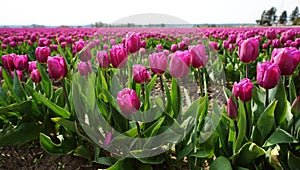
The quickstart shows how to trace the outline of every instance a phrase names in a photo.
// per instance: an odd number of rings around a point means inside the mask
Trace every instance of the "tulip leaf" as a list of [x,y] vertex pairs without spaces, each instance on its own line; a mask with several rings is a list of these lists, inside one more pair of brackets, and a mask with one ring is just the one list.
[[74,151],[73,155],[81,157],[89,160],[90,162],[91,160],[91,154],[89,150],[83,145],[81,145],[77,147]]
[[241,100],[239,100],[238,117],[238,124],[237,122],[238,130],[238,135],[236,141],[234,141],[233,146],[233,151],[235,154],[239,150],[243,143],[244,139],[246,135],[247,123],[246,117],[246,113],[245,109],[244,104]]
[[52,87],[51,82],[52,82],[49,77],[42,65],[38,62],[37,61],[36,66],[39,71],[42,78],[42,81],[40,82],[43,92],[45,92],[46,95],[48,99],[50,99],[52,90]]
[[267,153],[266,152],[263,148],[260,147],[256,144],[252,142],[247,142],[241,147],[237,154],[233,155],[232,160],[233,158],[233,164],[241,166],[247,166],[253,161],[260,156],[261,156]]
[[136,170],[137,166],[136,168],[138,162],[137,161],[136,159],[130,158],[124,158],[119,160],[115,163],[115,164],[108,168],[107,170],[119,170],[124,169],[125,166],[126,168],[126,170]]
[[98,158],[95,158],[97,159],[93,161],[93,162],[104,165],[110,166],[117,162],[117,158],[113,157],[102,157]]
[[25,101],[18,103],[14,103],[10,105],[4,107],[0,107],[0,112],[2,117],[3,116],[10,117],[13,112],[13,116],[16,116],[17,115],[21,117],[21,114],[16,114],[16,112],[30,115],[31,114],[33,114],[32,109],[32,103],[34,103],[30,100],[31,101]]
[[163,81],[164,89],[166,93],[167,101],[166,112],[169,113],[171,112],[172,107],[172,103],[170,91],[168,86],[164,78]]
[[275,123],[274,112],[277,104],[277,100],[273,100],[261,115],[258,120],[255,126],[253,133],[253,141],[259,145],[260,146],[264,143],[265,139],[269,137],[270,133],[274,130],[275,130]]
[[44,96],[41,94],[39,94],[38,97],[41,102],[48,107],[55,113],[58,115],[63,117],[64,118],[70,118],[71,115],[70,112],[69,112],[64,109],[60,107],[54,103],[50,101]]
[[53,122],[58,124],[62,126],[68,130],[74,132],[76,132],[76,130],[74,122],[60,117],[54,117],[56,118],[51,118],[51,119]]
[[3,83],[7,86],[11,93],[17,101],[21,101],[18,96],[15,92],[13,86],[13,81],[11,77],[6,71],[5,69],[2,69],[2,75],[5,81],[4,82],[6,83]]
[[288,151],[288,165],[290,169],[295,169],[293,170],[299,169],[300,165],[300,157],[298,157],[295,155],[290,151]]
[[276,130],[265,142],[263,146],[264,147],[273,146],[271,145],[282,143],[296,143],[300,141],[298,140],[293,136],[284,130],[279,128],[280,129],[276,129]]
[[176,79],[174,78],[172,78],[171,96],[172,107],[174,114],[174,118],[178,118],[177,117],[181,111],[181,102],[182,98],[181,97],[180,88],[178,84]]
[[74,147],[75,141],[71,139],[64,139],[62,136],[62,140],[61,138],[60,143],[57,144],[52,141],[50,137],[42,133],[40,133],[40,144],[43,149],[49,153],[62,154],[67,154],[72,153],[70,152],[74,150]]
[[16,69],[14,72],[13,88],[13,89],[15,93],[17,97],[18,96],[19,99],[24,100],[25,98],[25,94],[22,86],[21,85],[20,81],[16,72]]
[[262,91],[261,89],[255,86],[254,87],[252,91],[252,96],[254,103],[253,107],[252,108],[254,115],[254,117],[253,122],[257,122],[258,119],[263,111],[264,111],[265,107],[265,96],[266,96]]
[[213,170],[223,169],[226,170],[224,169],[228,170],[232,170],[232,167],[229,160],[225,157],[221,156],[219,157],[215,160],[214,160],[210,166],[210,169]]
[[7,101],[6,103],[7,97],[7,91],[4,87],[0,86],[0,104],[3,105],[7,105]]
[[289,80],[289,100],[291,104],[297,97],[296,89],[292,76],[291,76]]
[[27,143],[36,139],[38,139],[41,128],[42,127],[38,125],[34,122],[25,122],[16,127],[12,127],[11,129],[3,131],[0,132],[0,145],[21,145]]

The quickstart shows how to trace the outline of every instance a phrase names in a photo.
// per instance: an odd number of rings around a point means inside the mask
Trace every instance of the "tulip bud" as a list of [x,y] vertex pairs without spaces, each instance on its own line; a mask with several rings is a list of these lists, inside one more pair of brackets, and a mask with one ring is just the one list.
[[140,54],[141,55],[146,54],[146,49],[144,48],[140,48],[139,52]]
[[141,41],[141,43],[140,47],[142,48],[146,48],[147,43],[145,42],[147,41]]
[[116,45],[116,40],[115,39],[111,39],[110,42],[111,45]]
[[89,73],[90,74],[92,71],[92,66],[90,62],[89,61],[87,62],[82,62],[78,63],[78,69],[81,76],[87,77]]
[[138,51],[140,49],[141,45],[141,39],[139,34],[137,33],[132,32],[128,32],[126,35],[126,38],[125,45],[127,49],[128,53],[134,53]]
[[251,81],[247,78],[243,78],[245,79],[242,79],[239,83],[235,82],[234,83],[232,91],[233,96],[237,97],[235,98],[240,98],[241,101],[245,102],[249,101],[252,97],[252,90],[254,87],[254,86]]
[[31,70],[37,69],[36,65],[36,61],[30,61],[32,62],[28,62],[28,72],[30,73],[33,71]]
[[183,42],[179,42],[178,45],[180,50],[184,50],[186,46],[187,45]]
[[300,96],[299,96],[293,101],[292,108],[291,110],[294,115],[295,116],[299,116],[300,114]]
[[7,45],[6,44],[2,44],[1,47],[4,51],[7,47]]
[[237,118],[238,114],[238,110],[236,105],[233,101],[232,98],[229,98],[227,104],[227,113],[229,117],[233,120],[235,120]]
[[37,61],[42,64],[46,64],[47,62],[48,57],[50,56],[51,52],[49,47],[45,46],[46,47],[37,47],[35,53]]
[[174,52],[177,50],[177,44],[172,44],[171,47],[171,51]]
[[278,83],[280,79],[280,70],[277,64],[269,62],[265,62],[263,63],[258,63],[257,66],[257,81],[260,86],[268,90],[269,89],[274,88]]
[[214,50],[218,50],[218,43],[216,42],[211,41],[210,43],[209,41],[209,45],[210,49],[214,51]]
[[96,61],[100,64],[98,65],[102,68],[108,68],[110,64],[109,58],[107,52],[105,51],[99,51],[97,52]]
[[86,45],[86,42],[82,40],[80,40],[74,43],[74,47],[75,53],[77,53],[81,51]]
[[258,56],[259,44],[259,42],[253,38],[249,38],[249,39],[243,41],[239,47],[239,57],[242,62],[247,63],[251,63],[251,62],[255,61]]
[[206,49],[204,45],[203,44],[199,44],[195,46],[192,46],[189,50],[189,51],[191,58],[191,63],[194,68],[199,68],[205,66],[209,59],[209,57],[206,53]]
[[103,47],[104,50],[108,50],[108,45],[106,44],[104,44]]
[[156,50],[159,52],[160,52],[164,49],[163,48],[161,44],[157,44],[156,46]]
[[15,56],[13,60],[15,68],[18,70],[23,71],[27,69],[28,67],[28,56],[26,55],[19,55]]
[[274,49],[272,53],[271,60],[271,62],[275,63],[279,66],[281,73],[281,75],[285,75],[287,76],[292,74],[299,63],[300,61],[300,51],[295,48],[283,48],[279,49]]
[[117,44],[112,47],[109,52],[110,52],[110,60],[114,68],[121,68],[125,67],[125,66],[127,63],[128,55],[127,57],[127,52],[123,45],[124,44]]
[[42,79],[42,78],[38,70],[37,69],[33,69],[31,72],[31,77],[32,81],[36,83],[40,83]]
[[121,91],[118,92],[117,99],[118,105],[119,105],[121,110],[124,114],[128,115],[132,114],[138,110],[139,110],[140,106],[140,101],[135,91],[131,89],[127,88],[126,88]]
[[153,73],[158,74],[162,74],[167,70],[168,64],[167,58],[165,54],[161,52],[159,53],[153,53],[149,55],[149,64],[151,69]]
[[151,75],[150,73],[145,66],[139,64],[135,64],[137,65],[134,65],[132,70],[133,72],[134,80],[136,83],[140,83],[142,84],[148,80],[149,80]]
[[54,57],[49,57],[47,63],[48,63],[48,67],[49,75],[50,77],[56,80],[60,80],[66,76],[68,71],[67,68],[65,61],[65,59],[59,55],[58,55]]
[[9,71],[13,71],[15,68],[13,60],[16,56],[17,55],[13,53],[8,55],[3,55],[2,58],[2,62],[4,66],[5,69]]
[[183,78],[189,73],[190,69],[190,64],[191,58],[189,53],[186,49],[186,51],[176,51],[172,57],[171,56],[170,67],[170,74],[175,78]]

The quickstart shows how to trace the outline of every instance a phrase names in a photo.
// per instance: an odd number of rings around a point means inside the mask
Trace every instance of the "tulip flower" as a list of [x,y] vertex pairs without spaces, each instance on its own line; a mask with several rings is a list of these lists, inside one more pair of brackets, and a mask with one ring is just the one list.
[[37,47],[35,53],[37,61],[42,64],[46,64],[47,62],[47,60],[51,53],[51,51],[49,47],[45,46],[46,47]]
[[38,70],[37,69],[33,69],[31,72],[31,77],[32,81],[36,83],[40,83],[42,79],[42,78]]
[[146,54],[146,49],[144,48],[140,48],[139,52],[140,54],[141,55]]
[[135,113],[138,109],[139,111],[140,105],[140,101],[136,93],[133,89],[126,88],[121,91],[118,92],[117,97],[117,102],[120,107],[121,110],[124,114],[129,115]]
[[[19,80],[22,80],[23,74],[22,76],[22,71],[18,70],[16,70],[17,75]],[[13,79],[14,79],[14,71],[12,71],[10,72]]]
[[91,51],[91,46],[89,46],[89,47],[85,49],[85,50],[80,53],[79,58],[81,61],[86,62],[90,60],[91,60],[92,56]]
[[171,50],[173,52],[175,52],[177,49],[177,44],[172,44],[171,47],[170,51]]
[[251,63],[251,62],[255,61],[258,56],[259,44],[259,42],[253,38],[249,38],[249,39],[243,41],[239,47],[239,57],[241,61],[247,64],[247,63]]
[[199,44],[195,46],[192,46],[189,50],[189,51],[191,58],[191,63],[194,68],[199,68],[205,66],[209,59],[209,57],[206,53],[206,49],[204,45],[203,44]]
[[36,65],[36,61],[30,61],[32,62],[28,62],[28,72],[30,73],[33,71],[31,70],[37,69]]
[[109,52],[110,54],[110,60],[114,68],[121,68],[125,67],[125,66],[127,62],[128,57],[127,52],[123,45],[124,44],[117,44],[116,46],[115,44]]
[[170,67],[170,74],[175,78],[183,78],[189,73],[190,69],[190,64],[191,58],[189,53],[186,49],[186,51],[176,51],[172,57],[171,56]]
[[161,44],[157,44],[156,46],[156,50],[159,52],[160,52],[164,49],[163,48]]
[[300,51],[295,48],[283,48],[279,49],[274,49],[272,53],[271,60],[271,62],[275,63],[279,66],[281,73],[281,75],[285,75],[287,76],[292,74],[299,63],[300,61]]
[[277,64],[269,62],[265,62],[263,63],[258,63],[257,66],[257,81],[260,86],[268,90],[269,89],[274,88],[278,83],[280,79],[280,70]]
[[145,43],[147,42],[143,40],[142,42],[141,40],[141,44],[140,47],[142,48],[146,48],[147,43]]
[[76,42],[75,41],[74,46],[75,54],[79,52],[86,46],[86,42],[82,40],[80,40]]
[[252,97],[252,90],[254,87],[254,86],[251,81],[247,78],[243,78],[245,79],[242,79],[239,83],[235,82],[234,83],[232,91],[234,97],[235,96],[236,98],[240,98],[241,101],[245,102],[249,101]]
[[274,29],[270,29],[266,31],[266,37],[271,40],[275,39],[277,37],[276,33]]
[[96,61],[100,64],[98,65],[102,68],[108,68],[110,64],[109,58],[107,52],[105,51],[98,51],[96,55]]
[[103,47],[104,50],[108,50],[108,45],[106,44],[104,44]]
[[214,50],[218,50],[218,43],[216,42],[211,41],[210,43],[209,41],[209,45],[210,49],[214,51]]
[[125,46],[127,49],[128,53],[134,53],[138,51],[139,51],[139,50],[141,46],[141,38],[139,34],[137,33],[132,32],[128,32],[126,35]]
[[150,73],[145,66],[139,64],[135,64],[137,65],[134,65],[132,70],[133,72],[134,80],[136,83],[140,83],[142,84],[148,80],[149,80],[151,75]]
[[16,56],[17,55],[13,53],[8,55],[3,55],[2,58],[2,62],[4,66],[5,69],[9,71],[13,71],[15,68],[13,60]]
[[1,44],[1,47],[4,51],[7,47],[7,45],[5,44]]
[[236,105],[233,101],[232,98],[229,98],[227,104],[227,113],[229,117],[233,120],[235,120],[237,118],[238,114],[238,110]]
[[110,42],[111,45],[116,45],[116,40],[115,39],[111,39]]
[[161,53],[153,53],[149,55],[149,64],[151,69],[153,73],[158,74],[162,74],[167,70],[168,64],[167,58],[164,53],[160,52]]
[[60,80],[66,76],[68,71],[67,68],[67,66],[65,62],[65,59],[59,55],[58,55],[54,57],[49,57],[47,63],[48,63],[48,67],[49,75],[50,77],[56,80]]
[[90,74],[92,71],[92,66],[90,62],[89,61],[87,62],[82,62],[78,63],[78,69],[81,76],[87,77],[89,73]]
[[28,67],[28,56],[26,55],[18,55],[14,57],[13,60],[14,65],[17,70],[23,71],[27,69]]

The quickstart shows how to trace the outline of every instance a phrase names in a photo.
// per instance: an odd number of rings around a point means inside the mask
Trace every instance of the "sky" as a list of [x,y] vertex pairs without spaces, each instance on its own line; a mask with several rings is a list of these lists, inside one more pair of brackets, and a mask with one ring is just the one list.
[[288,16],[296,6],[300,6],[300,0],[146,0],[85,0],[81,1],[77,0],[6,0],[1,1],[0,18],[0,25],[24,25],[37,24],[54,26],[63,25],[86,25],[100,21],[106,23],[112,23],[121,18],[133,15],[147,13],[157,13],[170,15],[181,19],[192,24],[214,23],[218,24],[227,23],[255,23],[255,20],[259,19],[263,11],[270,9],[273,5],[277,10],[277,15],[280,16],[283,10],[287,10]]

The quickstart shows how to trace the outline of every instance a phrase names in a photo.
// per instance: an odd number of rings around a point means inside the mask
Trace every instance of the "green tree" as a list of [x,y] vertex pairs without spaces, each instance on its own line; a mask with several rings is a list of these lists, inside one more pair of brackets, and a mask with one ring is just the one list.
[[279,24],[286,24],[287,22],[287,12],[285,11],[283,11],[279,19]]
[[295,20],[296,19],[297,19],[299,15],[299,10],[297,5],[294,10],[292,12],[290,16],[290,19],[293,23]]

